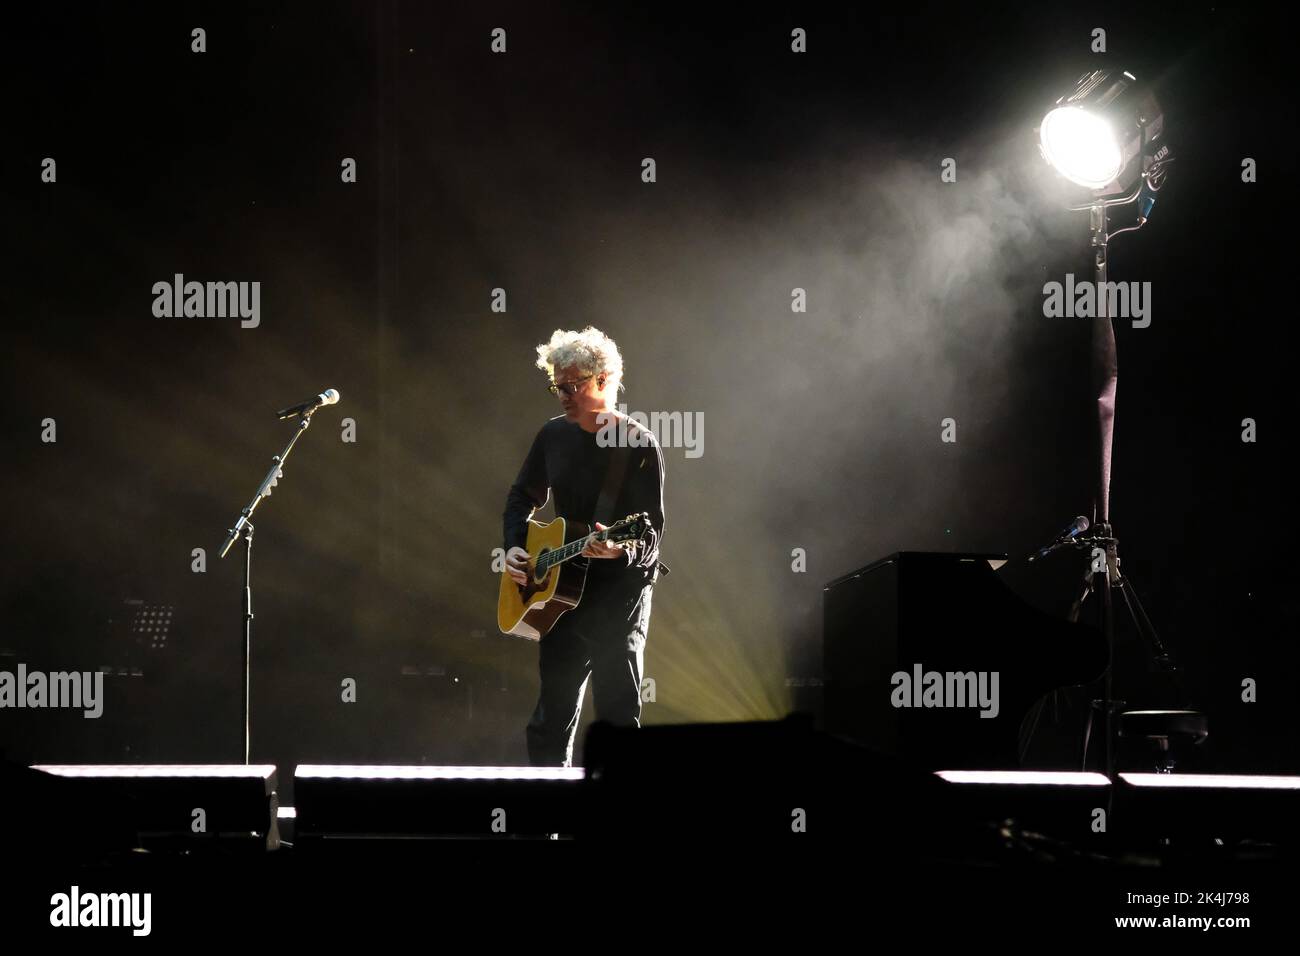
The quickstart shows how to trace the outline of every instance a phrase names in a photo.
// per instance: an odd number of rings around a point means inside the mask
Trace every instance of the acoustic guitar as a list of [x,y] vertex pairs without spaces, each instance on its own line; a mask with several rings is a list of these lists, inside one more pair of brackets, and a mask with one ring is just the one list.
[[625,518],[603,530],[593,531],[584,523],[557,518],[547,523],[529,520],[525,548],[528,552],[529,581],[519,586],[506,572],[501,575],[498,605],[498,626],[503,633],[539,641],[550,631],[560,616],[578,605],[581,600],[590,560],[574,561],[592,540],[623,544],[642,540],[650,526],[649,513],[642,512]]

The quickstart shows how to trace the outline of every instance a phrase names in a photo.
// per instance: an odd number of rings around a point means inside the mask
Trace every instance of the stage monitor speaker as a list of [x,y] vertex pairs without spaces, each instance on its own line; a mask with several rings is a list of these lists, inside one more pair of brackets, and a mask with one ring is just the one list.
[[932,801],[945,790],[939,780],[851,742],[816,731],[809,715],[797,714],[780,721],[624,728],[594,723],[584,746],[590,781],[585,829],[578,835],[604,840],[686,840],[707,843],[762,843],[798,841],[887,841],[899,835],[910,839],[918,820],[930,826],[943,815],[931,812]]
[[202,849],[230,851],[276,849],[279,843],[275,765],[175,765],[36,765],[30,769],[58,780],[61,797],[83,807],[110,806],[117,808],[115,818],[135,835],[139,846],[149,849]]
[[294,772],[296,846],[319,840],[339,840],[435,838],[499,838],[541,837],[551,833],[573,833],[580,815],[581,790],[584,774],[580,768],[540,767],[380,765],[299,765]]

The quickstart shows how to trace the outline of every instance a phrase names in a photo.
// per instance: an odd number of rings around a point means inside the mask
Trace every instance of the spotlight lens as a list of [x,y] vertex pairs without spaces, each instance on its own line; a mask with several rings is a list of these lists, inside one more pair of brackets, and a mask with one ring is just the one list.
[[1092,189],[1098,189],[1110,183],[1120,172],[1120,150],[1111,126],[1105,119],[1078,107],[1060,107],[1048,113],[1040,127],[1041,145],[1045,158],[1062,175],[1073,182]]

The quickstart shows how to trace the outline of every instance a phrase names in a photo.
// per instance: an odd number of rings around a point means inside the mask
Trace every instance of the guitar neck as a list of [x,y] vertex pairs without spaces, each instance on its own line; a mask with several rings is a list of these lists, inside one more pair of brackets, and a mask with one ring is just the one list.
[[568,543],[560,547],[547,552],[538,558],[536,563],[538,571],[542,572],[579,556],[590,540],[606,540],[611,529],[606,529]]

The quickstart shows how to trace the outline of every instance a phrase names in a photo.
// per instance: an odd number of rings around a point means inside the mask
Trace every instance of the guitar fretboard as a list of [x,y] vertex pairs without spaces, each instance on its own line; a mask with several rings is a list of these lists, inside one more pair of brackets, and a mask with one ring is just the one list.
[[[537,559],[537,568],[540,574],[555,566],[580,555],[582,551],[586,546],[588,538],[584,537],[547,552]],[[597,535],[597,540],[602,536]]]

